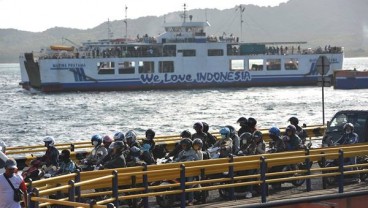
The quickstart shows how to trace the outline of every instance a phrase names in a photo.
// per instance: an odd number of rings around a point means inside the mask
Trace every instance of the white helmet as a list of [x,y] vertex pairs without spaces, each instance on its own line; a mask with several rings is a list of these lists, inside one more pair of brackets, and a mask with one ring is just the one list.
[[55,142],[55,139],[51,136],[47,136],[42,140],[47,144],[49,145],[47,146],[54,146]]
[[0,140],[0,152],[1,150],[4,154],[6,151],[6,147],[7,147],[4,141]]

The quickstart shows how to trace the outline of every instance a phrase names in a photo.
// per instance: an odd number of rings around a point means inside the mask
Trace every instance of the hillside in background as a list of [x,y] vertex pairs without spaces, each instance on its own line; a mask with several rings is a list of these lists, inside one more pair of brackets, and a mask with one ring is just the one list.
[[[364,10],[368,9],[368,1],[364,0],[291,0],[276,7],[260,7],[252,5],[246,5],[243,15],[243,35],[241,39],[245,42],[300,41],[308,41],[308,47],[313,47],[329,45],[336,45],[345,47],[345,56],[368,56],[368,13]],[[18,62],[18,56],[22,52],[38,51],[42,48],[54,44],[62,44],[62,37],[79,44],[88,40],[108,39],[108,23],[105,22],[93,28],[85,30],[55,27],[39,33],[29,32],[12,29],[0,29],[0,63],[13,63]],[[207,31],[207,35],[221,36],[225,33],[239,37],[241,33],[240,26],[240,14],[235,5],[233,9],[220,10],[214,9],[203,9],[189,10],[188,14],[193,16],[193,21],[209,21],[211,26]],[[174,12],[159,17],[149,16],[136,19],[128,19],[128,37],[135,38],[138,34],[142,36],[146,34],[150,36],[156,36],[164,31],[162,27],[164,22],[181,21],[180,16],[181,12]],[[114,38],[125,37],[125,23],[121,20],[109,22]],[[63,44],[71,45],[70,41]]]

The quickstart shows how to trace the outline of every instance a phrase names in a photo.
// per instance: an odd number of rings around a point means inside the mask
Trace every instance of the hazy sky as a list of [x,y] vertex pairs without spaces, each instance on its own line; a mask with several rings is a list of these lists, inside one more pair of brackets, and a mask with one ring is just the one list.
[[224,9],[233,8],[237,5],[244,4],[253,4],[261,6],[276,6],[283,2],[287,2],[289,0],[184,0],[180,1],[174,0],[63,0],[59,1],[53,0],[0,0],[0,29],[13,28],[21,30],[36,32],[41,32],[45,30],[56,26],[61,27],[68,27],[82,29],[92,28],[110,19],[109,21],[125,19],[125,4],[128,8],[127,17],[131,19],[149,15],[160,16],[170,12],[179,11],[183,11],[183,4],[187,3],[187,10],[199,8],[211,8]]

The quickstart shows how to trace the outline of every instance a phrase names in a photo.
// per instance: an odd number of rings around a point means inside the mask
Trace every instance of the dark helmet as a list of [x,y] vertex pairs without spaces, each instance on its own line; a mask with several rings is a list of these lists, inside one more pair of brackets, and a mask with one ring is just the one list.
[[299,121],[298,118],[294,117],[290,117],[288,121],[293,125],[298,125]]
[[255,127],[257,123],[256,119],[255,119],[251,117],[249,117],[247,123],[249,127],[255,128]]
[[66,149],[65,149],[61,151],[61,157],[65,159],[69,159],[70,157],[70,150]]
[[197,138],[193,140],[193,147],[195,145],[199,145],[201,150],[203,146],[203,141],[199,138]]
[[343,129],[346,130],[346,128],[350,127],[351,131],[354,131],[354,125],[351,123],[346,123],[345,125],[344,123]]
[[291,131],[293,135],[294,134],[296,133],[296,127],[293,125],[288,125],[286,129],[286,132]]
[[262,139],[263,134],[259,131],[255,131],[253,134],[253,138],[256,139]]
[[189,138],[184,138],[180,141],[180,145],[186,145],[185,149],[183,150],[189,150],[192,146],[192,140]]
[[155,136],[155,131],[151,130],[153,129],[148,129],[148,131],[147,129],[145,133],[146,137],[151,137],[153,139]]
[[279,137],[280,135],[280,129],[276,127],[272,127],[269,129],[269,133],[270,137],[272,135]]
[[116,149],[118,151],[122,151],[125,147],[125,145],[123,141],[116,141],[112,143],[109,148],[112,149]]
[[98,142],[98,145],[102,145],[101,144],[103,140],[102,136],[98,134],[94,135],[93,135],[91,139],[92,145],[94,141]]
[[197,130],[198,129],[204,130],[203,129],[203,123],[201,122],[196,122],[195,124],[194,122],[193,129]]
[[237,121],[237,124],[238,122],[240,126],[244,126],[247,125],[248,120],[244,117],[240,117]]
[[230,137],[233,137],[236,133],[236,131],[234,127],[230,125],[228,125],[224,127],[227,127],[230,131]]
[[116,133],[115,133],[114,137],[114,141],[125,141],[125,136],[123,132],[118,132]]
[[191,133],[187,130],[183,130],[185,131],[181,132],[180,137],[185,138],[191,138]]
[[203,126],[203,132],[207,133],[209,130],[209,126],[206,122],[202,122]]

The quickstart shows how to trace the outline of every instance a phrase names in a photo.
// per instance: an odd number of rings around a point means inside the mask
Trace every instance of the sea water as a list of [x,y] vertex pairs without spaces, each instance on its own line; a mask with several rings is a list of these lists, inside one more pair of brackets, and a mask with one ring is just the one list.
[[[178,134],[182,131],[187,129],[194,133],[192,127],[195,121],[206,121],[210,126],[210,131],[218,131],[222,126],[231,125],[238,128],[236,121],[240,116],[257,118],[259,128],[284,127],[288,124],[287,119],[292,116],[298,117],[301,123],[309,125],[322,124],[322,87],[256,87],[244,89],[240,88],[221,89],[221,88],[187,90],[115,92],[74,92],[50,94],[40,93],[31,93],[19,87],[20,75],[19,64],[0,64],[0,125],[1,139],[11,146],[42,144],[43,137],[47,135],[54,136],[57,143],[89,140],[93,134],[112,135],[118,131],[135,130],[142,138],[146,129],[151,128],[156,131],[157,135],[165,135]],[[325,99],[325,117],[328,121],[337,111],[345,109],[368,109],[368,89],[350,90],[335,90],[331,87],[326,87],[324,91]],[[344,69],[368,69],[368,58],[345,58]]]

